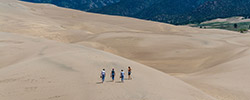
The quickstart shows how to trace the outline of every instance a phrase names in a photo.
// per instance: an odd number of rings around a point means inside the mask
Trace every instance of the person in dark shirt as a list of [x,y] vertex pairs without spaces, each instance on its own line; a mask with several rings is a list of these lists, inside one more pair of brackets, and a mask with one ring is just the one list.
[[111,72],[111,76],[110,77],[112,78],[112,82],[114,82],[115,74],[115,72],[114,67]]
[[128,68],[128,79],[132,79],[131,76],[131,70],[132,70],[130,66]]

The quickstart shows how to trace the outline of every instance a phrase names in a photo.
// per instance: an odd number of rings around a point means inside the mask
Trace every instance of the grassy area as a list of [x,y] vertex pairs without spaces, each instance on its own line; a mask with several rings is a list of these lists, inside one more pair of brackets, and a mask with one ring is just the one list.
[[[237,23],[221,22],[214,22],[210,23],[206,23],[191,25],[193,27],[197,27],[209,29],[223,29],[233,31],[237,31],[243,33],[247,32],[250,28],[250,22],[243,22]],[[237,24],[237,27],[235,27],[235,24]]]

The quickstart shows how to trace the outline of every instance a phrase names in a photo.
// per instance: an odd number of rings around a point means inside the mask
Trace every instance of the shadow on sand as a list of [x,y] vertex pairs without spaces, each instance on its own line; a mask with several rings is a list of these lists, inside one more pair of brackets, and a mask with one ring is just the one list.
[[111,80],[107,81],[105,82],[115,82]]
[[[110,81],[106,81],[103,83],[107,82],[112,83],[110,82],[121,83],[125,83],[121,81],[116,81],[108,80]],[[104,84],[101,82],[96,82],[96,84]],[[125,78],[125,80],[131,80],[126,78]]]
[[[108,81],[103,81],[105,82],[103,83],[108,82],[110,83],[115,81],[110,80]],[[101,82],[96,82],[96,84],[104,84]],[[115,83],[119,83],[117,82],[119,81],[115,82]]]
[[104,84],[101,82],[96,82],[96,84]]
[[117,83],[123,83],[125,82],[119,81],[114,82]]
[[132,78],[124,78],[124,80],[132,80]]

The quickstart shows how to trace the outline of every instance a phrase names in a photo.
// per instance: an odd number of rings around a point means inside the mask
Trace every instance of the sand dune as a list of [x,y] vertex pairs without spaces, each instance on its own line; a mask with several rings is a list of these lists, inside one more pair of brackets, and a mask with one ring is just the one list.
[[[248,66],[250,36],[246,34],[240,34],[224,30],[198,29],[185,26],[175,26],[167,24],[123,17],[95,14],[62,8],[47,4],[36,4],[23,2],[15,0],[0,0],[0,59],[0,100],[47,100],[51,99],[66,100],[72,99],[77,100],[83,99],[92,100],[98,100],[102,99],[107,100],[164,100],[168,99],[173,100],[247,100],[250,98],[249,93],[250,87],[246,85],[250,80],[248,73],[250,73]],[[137,73],[133,73],[134,80],[128,81],[124,84],[107,82],[103,84],[99,84],[99,73],[102,68],[110,69],[114,66],[117,70],[124,69],[129,65],[133,66],[133,70]],[[140,63],[136,63],[129,60],[133,60]],[[107,51],[114,54],[106,53]],[[118,57],[119,55],[126,58]],[[168,75],[173,75],[177,78]],[[91,49],[86,47],[95,48]],[[94,50],[96,49],[103,51]]]
[[[1,13],[3,14],[0,19],[2,23],[0,31],[25,34],[36,36],[68,43],[73,43],[80,44],[113,53],[136,61],[150,66],[168,73],[189,73],[199,71],[216,65],[225,60],[224,58],[234,56],[230,51],[238,51],[238,47],[242,47],[232,42],[227,42],[226,39],[232,37],[239,36],[239,34],[232,32],[220,30],[202,30],[183,26],[179,27],[167,24],[160,23],[129,18],[94,14],[57,7],[46,4],[34,4],[21,2],[17,3],[13,2],[0,7],[3,9],[8,9],[8,13]],[[225,50],[231,50],[226,53]],[[14,5],[16,6],[15,8],[11,7]],[[16,8],[19,10],[17,14]]]
[[222,64],[216,66],[210,69],[202,71],[201,72],[192,74],[183,78],[185,81],[201,89],[212,96],[217,98],[220,100],[246,100],[250,99],[249,94],[250,94],[249,77],[250,73],[249,64],[249,47],[242,55],[241,57],[232,60]]
[[[83,99],[88,100],[137,100],[141,99],[146,100],[158,100],[175,99],[182,100],[186,99],[193,100],[199,99],[206,100],[212,100],[213,98],[187,84],[164,73],[160,72],[148,67],[111,54],[81,46],[65,44],[55,42],[36,38],[26,37],[19,35],[8,33],[0,33],[1,38],[0,47],[2,51],[1,58],[6,60],[19,59],[7,66],[2,66],[0,73],[0,99],[3,100],[70,100],[68,99],[81,100]],[[133,80],[129,80],[122,84],[117,77],[115,82],[108,82],[112,79],[107,78],[107,82],[103,84],[100,83],[99,72],[102,68],[106,68],[108,72],[113,66],[118,71],[121,69],[126,69],[128,65],[133,66],[133,70],[137,73],[133,74]],[[14,55],[10,57],[8,55],[18,52],[26,54],[26,59],[20,55]],[[9,49],[13,47],[18,49]],[[1,60],[1,63],[6,62]]]

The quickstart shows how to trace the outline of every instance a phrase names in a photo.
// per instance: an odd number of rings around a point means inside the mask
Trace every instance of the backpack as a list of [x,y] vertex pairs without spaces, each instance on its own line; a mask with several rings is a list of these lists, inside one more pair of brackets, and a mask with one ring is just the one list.
[[112,76],[116,75],[115,74],[115,71],[112,71]]
[[121,77],[124,77],[124,72],[121,72]]
[[105,71],[103,71],[100,73],[104,76],[105,75]]

